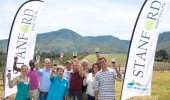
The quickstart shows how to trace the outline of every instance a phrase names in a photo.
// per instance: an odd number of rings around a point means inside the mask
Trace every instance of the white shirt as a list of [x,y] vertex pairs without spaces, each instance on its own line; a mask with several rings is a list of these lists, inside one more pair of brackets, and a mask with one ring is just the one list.
[[[65,70],[63,76],[67,79],[68,83],[69,84],[70,78],[70,72],[71,74],[72,70],[69,71]],[[68,85],[68,86],[69,86],[69,85]]]
[[[87,85],[87,90],[86,91],[87,94],[89,94],[89,95],[94,97],[94,89],[93,86],[94,86],[95,77],[93,77],[92,73],[90,73],[87,75],[87,79],[84,78],[83,83],[84,86],[86,86]],[[88,85],[87,84],[88,84]]]

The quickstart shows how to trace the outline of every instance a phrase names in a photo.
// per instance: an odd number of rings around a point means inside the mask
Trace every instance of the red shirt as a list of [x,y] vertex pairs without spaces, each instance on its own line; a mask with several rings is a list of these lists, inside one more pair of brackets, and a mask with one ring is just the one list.
[[70,92],[75,92],[82,91],[82,84],[83,76],[82,78],[79,74],[79,71],[75,72],[71,72],[70,75],[70,85],[69,83],[70,87]]

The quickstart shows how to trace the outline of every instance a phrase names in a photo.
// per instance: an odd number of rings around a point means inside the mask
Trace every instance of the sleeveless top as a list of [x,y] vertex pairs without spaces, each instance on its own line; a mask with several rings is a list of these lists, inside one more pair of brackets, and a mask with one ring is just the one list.
[[17,91],[16,95],[15,100],[25,100],[30,98],[29,95],[29,80],[27,76],[27,82],[24,82],[21,77],[22,76],[19,76],[20,80],[20,81],[17,85]]

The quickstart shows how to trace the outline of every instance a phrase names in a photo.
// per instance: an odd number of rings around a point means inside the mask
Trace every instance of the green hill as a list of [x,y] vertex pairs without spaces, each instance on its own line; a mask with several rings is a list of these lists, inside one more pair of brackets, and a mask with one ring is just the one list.
[[164,32],[160,34],[158,40],[157,46],[157,50],[162,50],[160,49],[166,50],[169,54],[170,52],[170,32]]
[[[91,36],[83,37],[77,33],[71,30],[67,29],[61,29],[57,31],[53,31],[45,33],[38,34],[37,36],[35,48],[35,52],[40,51],[50,52],[53,51],[57,53],[62,51],[67,52],[74,52],[72,51],[83,52],[94,53],[94,49],[95,47],[99,47],[100,49],[100,53],[123,53],[127,54],[130,41],[128,40],[121,40],[118,38],[110,35],[100,36],[96,36],[98,37]],[[169,46],[170,40],[170,32],[165,32],[161,34],[160,35],[158,41],[157,49],[164,49],[168,51],[166,52],[170,52],[170,44]],[[5,51],[6,53],[8,40],[7,39],[5,40],[0,40],[0,50]]]

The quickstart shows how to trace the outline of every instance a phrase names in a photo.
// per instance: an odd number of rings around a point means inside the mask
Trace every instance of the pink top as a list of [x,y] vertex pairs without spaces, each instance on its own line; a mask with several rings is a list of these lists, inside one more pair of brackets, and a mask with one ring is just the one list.
[[27,74],[28,77],[30,77],[30,89],[38,89],[39,87],[39,76],[35,70],[29,70]]

